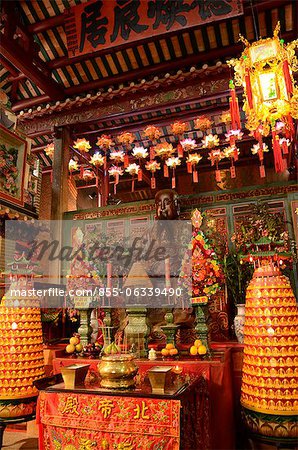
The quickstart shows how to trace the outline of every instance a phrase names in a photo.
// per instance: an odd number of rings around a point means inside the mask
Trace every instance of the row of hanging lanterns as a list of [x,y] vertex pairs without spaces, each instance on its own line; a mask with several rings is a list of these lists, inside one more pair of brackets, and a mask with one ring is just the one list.
[[[153,144],[148,148],[135,145],[136,136],[130,132],[123,132],[116,139],[124,148],[119,150],[111,136],[105,135],[98,137],[96,145],[99,149],[88,160],[89,167],[83,168],[76,159],[72,158],[69,162],[69,170],[71,174],[79,170],[81,178],[87,181],[97,176],[91,167],[102,167],[114,180],[114,192],[122,174],[129,173],[132,177],[132,191],[136,180],[143,181],[143,165],[151,174],[151,188],[156,189],[155,173],[162,169],[164,177],[168,178],[171,170],[172,188],[176,186],[175,171],[185,158],[187,172],[192,175],[193,182],[198,183],[198,165],[203,157],[197,150],[203,149],[208,151],[208,158],[215,169],[216,182],[221,182],[221,174],[218,164],[224,159],[230,160],[231,179],[236,177],[235,163],[238,159],[240,152],[237,144],[243,137],[238,100],[235,85],[242,86],[244,90],[244,102],[243,109],[246,115],[246,127],[257,141],[251,149],[252,155],[258,155],[260,162],[260,176],[265,178],[264,155],[270,148],[263,142],[263,138],[271,134],[275,168],[276,172],[283,172],[287,167],[288,148],[295,139],[293,119],[298,117],[298,90],[291,71],[298,71],[298,64],[295,50],[298,40],[292,42],[287,45],[278,36],[280,27],[278,23],[273,38],[261,39],[251,44],[241,36],[246,47],[240,58],[228,61],[229,66],[234,67],[235,79],[230,81],[230,111],[222,114],[222,122],[230,125],[230,130],[224,135],[226,147],[222,148],[218,135],[211,132],[213,124],[212,120],[206,116],[198,117],[194,122],[196,129],[202,132],[203,137],[199,145],[194,139],[184,138],[187,131],[187,123],[178,121],[171,125],[171,133],[179,138],[176,148],[169,141],[157,142],[162,134],[158,127],[150,125],[143,130],[144,136]],[[91,149],[90,142],[82,138],[74,141],[73,148],[86,156]],[[49,144],[44,151],[52,159],[54,152],[54,144]]]

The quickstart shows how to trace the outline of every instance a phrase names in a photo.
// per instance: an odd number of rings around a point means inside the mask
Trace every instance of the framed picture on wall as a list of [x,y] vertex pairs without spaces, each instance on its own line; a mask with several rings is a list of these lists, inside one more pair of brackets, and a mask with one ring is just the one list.
[[8,201],[13,204],[24,206],[24,185],[27,150],[28,145],[27,141],[11,131],[8,130],[0,124],[0,200],[3,199]]

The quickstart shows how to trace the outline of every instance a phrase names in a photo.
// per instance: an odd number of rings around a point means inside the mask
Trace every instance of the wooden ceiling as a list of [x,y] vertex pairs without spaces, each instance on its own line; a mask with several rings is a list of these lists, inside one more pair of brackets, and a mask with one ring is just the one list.
[[[89,95],[94,96],[130,86],[173,75],[182,70],[190,72],[192,68],[201,69],[205,66],[214,67],[223,63],[231,57],[240,55],[243,45],[238,42],[239,32],[251,42],[259,37],[271,36],[278,20],[281,24],[281,37],[288,41],[297,38],[298,30],[297,26],[298,2],[289,0],[243,0],[244,14],[240,16],[141,40],[134,42],[128,42],[120,46],[70,58],[68,56],[64,24],[65,20],[64,11],[68,8],[86,1],[84,0],[31,0],[7,1],[3,0],[1,6],[0,88],[9,95],[13,109],[16,113],[33,111],[31,121],[39,120],[39,109],[49,107],[49,112],[54,115],[57,111],[52,112],[51,107]],[[134,132],[140,145],[147,145],[142,131],[148,123],[160,126],[162,132],[161,141],[175,142],[176,138],[171,134],[170,125],[175,119],[188,122],[188,132],[186,137],[200,139],[201,135],[195,128],[193,119],[206,110],[215,122],[213,131],[222,136],[225,132],[225,126],[220,119],[222,111],[228,108],[228,98],[224,95],[218,97],[204,101],[182,101],[140,110],[133,113],[116,113],[98,120],[72,126],[72,134],[77,137],[85,137],[93,142],[101,132],[115,136],[125,130]],[[51,131],[31,135],[34,141],[33,148],[46,168],[51,168],[52,162],[42,149],[54,138]],[[243,142],[244,158],[249,158],[249,149]],[[145,199],[150,195],[150,188],[145,188]],[[225,68],[227,78],[233,75]],[[136,199],[142,199],[141,194],[135,193]],[[131,191],[128,184],[124,190]],[[210,77],[216,76],[210,72]]]
[[[116,83],[124,83],[147,76],[188,67],[198,63],[213,63],[220,59],[224,59],[240,52],[242,47],[238,42],[239,32],[249,40],[257,39],[250,2],[244,0],[244,15],[223,21],[210,23],[202,26],[131,43],[94,53],[68,59],[63,13],[65,9],[85,1],[77,0],[45,0],[31,1],[25,0],[13,1],[2,1],[2,28],[0,78],[0,87],[10,95],[15,111],[45,102],[60,100],[95,89],[108,87]],[[257,34],[263,37],[271,35],[276,22],[280,20],[282,37],[297,35],[297,2],[282,0],[253,0]],[[17,32],[20,40],[27,43],[27,51],[19,52],[17,40],[9,40],[8,27],[11,34]]]

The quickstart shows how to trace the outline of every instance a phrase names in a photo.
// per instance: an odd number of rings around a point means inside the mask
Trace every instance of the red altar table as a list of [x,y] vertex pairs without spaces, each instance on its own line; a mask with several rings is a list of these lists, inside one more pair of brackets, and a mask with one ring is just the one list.
[[[187,435],[192,436],[195,429],[197,442],[187,447],[185,443],[181,446],[182,450],[234,449],[234,431],[233,402],[231,370],[231,349],[227,349],[220,353],[216,359],[208,360],[191,359],[173,360],[157,360],[153,361],[143,360],[137,360],[136,363],[139,367],[139,373],[137,377],[138,386],[146,381],[146,372],[152,367],[158,365],[170,365],[174,366],[178,365],[182,370],[183,381],[192,384],[200,380],[200,384],[196,386],[197,391],[189,393],[191,400],[188,405],[182,411],[182,418],[181,420],[184,425],[180,428],[188,431],[183,433],[183,440]],[[99,360],[65,357],[67,358],[54,358],[53,363],[54,374],[60,373],[62,366],[80,362],[90,364],[90,371],[88,379],[97,383],[98,377],[97,367]]]

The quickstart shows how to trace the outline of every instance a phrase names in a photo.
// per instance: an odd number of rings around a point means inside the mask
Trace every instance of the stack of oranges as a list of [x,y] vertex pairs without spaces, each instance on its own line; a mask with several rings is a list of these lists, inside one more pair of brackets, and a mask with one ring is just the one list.
[[177,349],[173,343],[167,343],[165,349],[164,347],[161,351],[162,356],[174,356],[178,355],[178,351]]
[[204,355],[207,353],[207,349],[205,345],[203,345],[201,340],[197,339],[199,340],[195,340],[194,344],[190,347],[190,354],[193,356],[200,355]]
[[71,354],[76,352],[78,353],[82,352],[83,348],[83,346],[81,342],[80,341],[80,335],[77,334],[75,335],[69,339],[69,343],[66,347],[66,353]]

